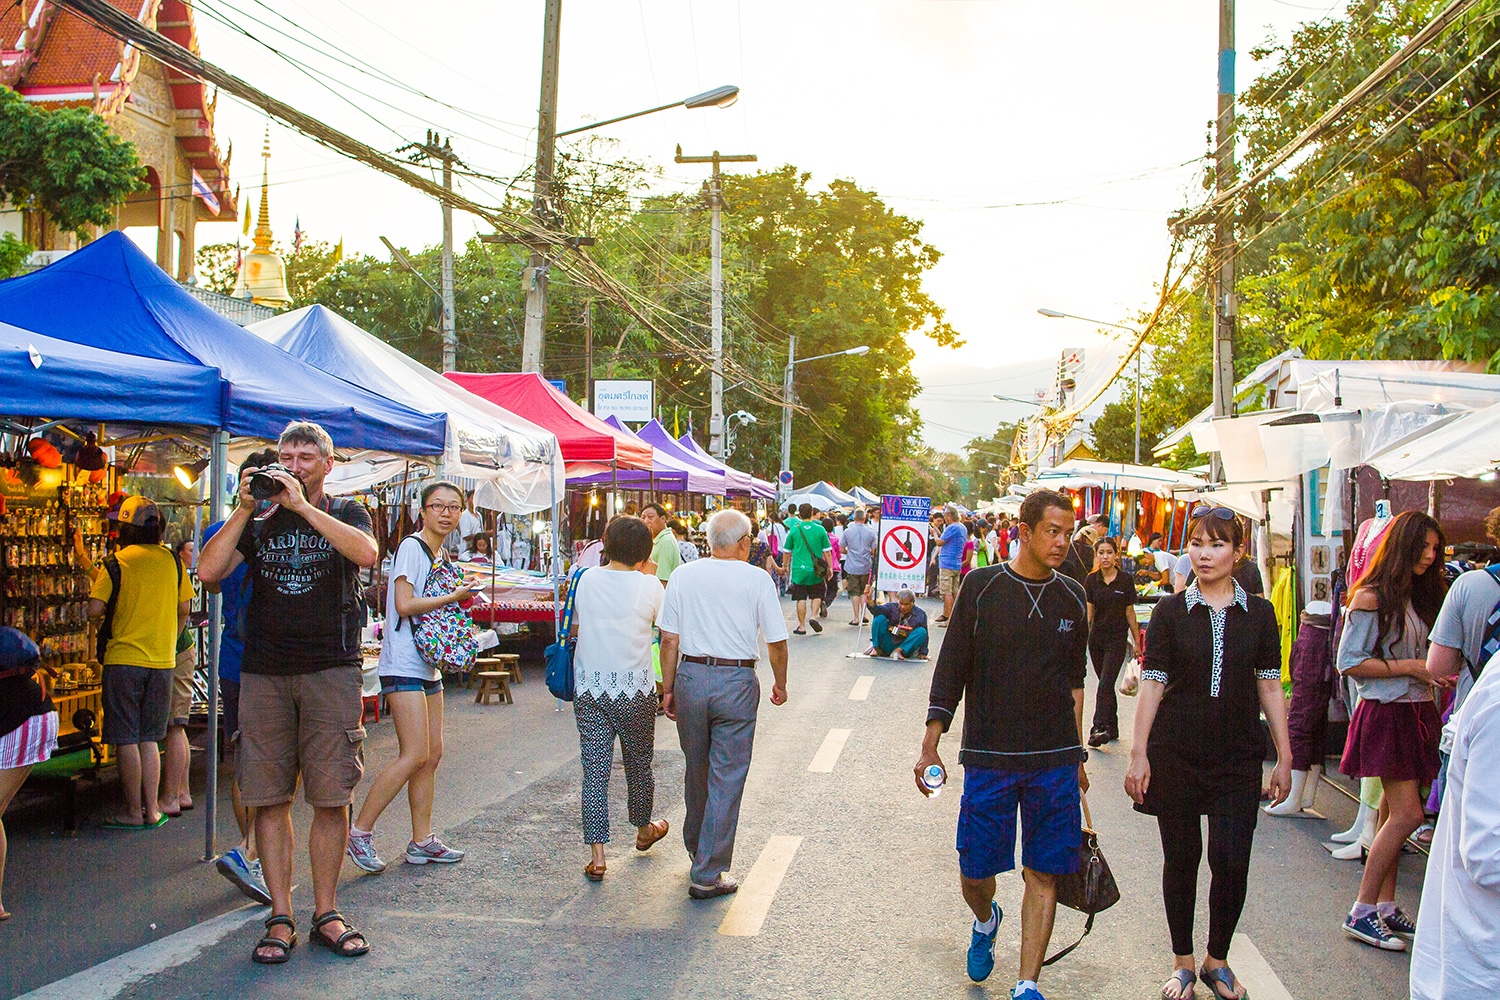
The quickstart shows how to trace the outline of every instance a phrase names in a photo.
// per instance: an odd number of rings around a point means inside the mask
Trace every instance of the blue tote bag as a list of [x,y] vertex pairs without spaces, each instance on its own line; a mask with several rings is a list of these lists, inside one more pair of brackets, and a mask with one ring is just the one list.
[[545,676],[546,685],[553,696],[564,701],[573,701],[575,696],[574,658],[576,639],[570,636],[577,586],[587,567],[578,567],[569,579],[568,592],[560,622],[559,631],[554,642],[546,647],[544,655],[546,665]]

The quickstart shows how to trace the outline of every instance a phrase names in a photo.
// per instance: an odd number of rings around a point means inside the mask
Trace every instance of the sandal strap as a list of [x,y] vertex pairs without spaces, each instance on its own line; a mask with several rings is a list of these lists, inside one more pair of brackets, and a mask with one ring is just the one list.
[[335,921],[347,923],[339,911],[335,909],[314,916],[313,925],[314,930],[319,929],[327,924]]
[[368,944],[368,940],[361,932],[354,928],[346,926],[346,931],[336,939],[335,944],[341,948],[347,942],[357,937],[366,944]]
[[295,922],[293,916],[282,914],[275,914],[265,920],[264,925],[267,929],[277,926],[285,926],[290,928],[295,931]]
[[256,946],[256,951],[261,948],[274,946],[281,948],[283,952],[289,952],[293,946],[293,942],[274,937],[268,935],[262,938]]

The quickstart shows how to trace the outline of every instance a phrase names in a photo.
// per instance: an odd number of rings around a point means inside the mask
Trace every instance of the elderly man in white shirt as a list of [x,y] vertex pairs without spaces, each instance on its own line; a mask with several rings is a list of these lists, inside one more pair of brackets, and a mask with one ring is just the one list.
[[759,654],[758,634],[766,641],[773,674],[772,705],[786,703],[788,633],[771,576],[747,562],[751,542],[750,523],[745,515],[733,509],[718,512],[708,519],[706,533],[713,557],[681,565],[669,578],[659,619],[664,713],[677,723],[680,743],[686,759],[684,843],[693,860],[688,895],[699,900],[737,892],[738,882],[729,874],[742,794],[749,767],[761,688],[755,669]]
[[1500,770],[1495,763],[1500,754],[1500,658],[1490,660],[1460,709],[1447,774],[1447,788],[1431,847],[1410,965],[1410,993],[1415,1000],[1454,1000],[1489,993],[1500,981]]

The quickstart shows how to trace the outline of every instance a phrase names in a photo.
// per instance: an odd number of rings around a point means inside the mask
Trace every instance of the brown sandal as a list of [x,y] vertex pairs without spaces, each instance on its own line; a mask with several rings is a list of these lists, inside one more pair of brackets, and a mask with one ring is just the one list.
[[602,882],[606,871],[606,865],[601,863],[597,865],[591,862],[584,867],[584,873],[587,879],[594,882]]
[[[669,822],[663,819],[653,821],[645,827],[638,830],[635,847],[637,851],[643,852],[647,851],[657,842],[667,835],[669,831]],[[642,831],[649,831],[647,834]]]

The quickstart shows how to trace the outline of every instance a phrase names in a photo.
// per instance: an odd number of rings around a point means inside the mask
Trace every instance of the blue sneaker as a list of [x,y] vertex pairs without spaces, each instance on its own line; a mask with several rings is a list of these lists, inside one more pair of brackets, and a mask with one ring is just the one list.
[[1036,989],[1027,986],[1023,991],[1012,990],[1012,1000],[1045,1000],[1044,996]]
[[219,872],[249,898],[263,905],[271,905],[272,901],[264,881],[259,861],[247,861],[238,847],[231,849],[216,859],[216,867]]
[[1004,914],[997,903],[992,902],[992,912],[996,927],[986,935],[975,929],[971,931],[971,942],[967,955],[967,973],[971,980],[977,983],[985,981],[992,972],[995,964],[994,948],[999,926]]
[[1343,930],[1347,935],[1367,944],[1384,950],[1405,951],[1407,947],[1405,941],[1393,935],[1388,929],[1377,912],[1372,912],[1356,920],[1352,915],[1347,916],[1343,924]]
[[1390,933],[1402,938],[1411,939],[1415,937],[1416,927],[1414,921],[1403,911],[1398,906],[1390,916],[1381,916],[1381,921]]

